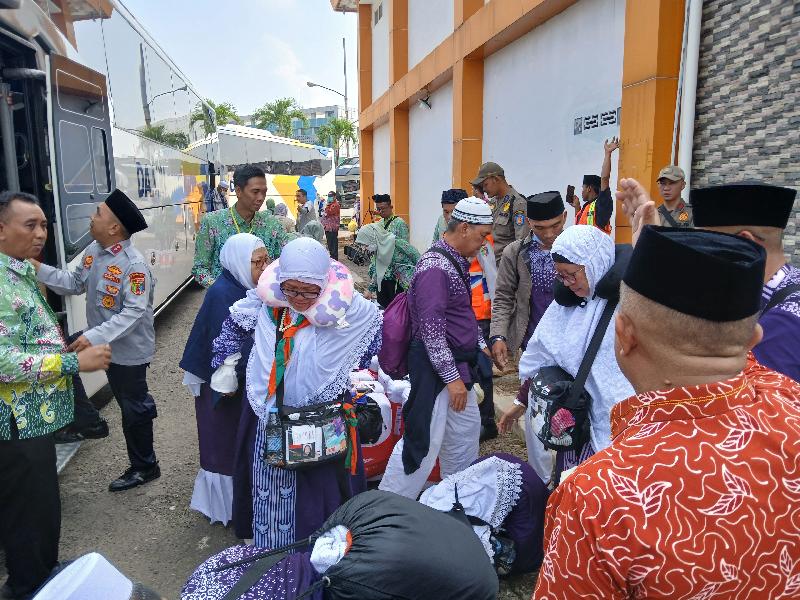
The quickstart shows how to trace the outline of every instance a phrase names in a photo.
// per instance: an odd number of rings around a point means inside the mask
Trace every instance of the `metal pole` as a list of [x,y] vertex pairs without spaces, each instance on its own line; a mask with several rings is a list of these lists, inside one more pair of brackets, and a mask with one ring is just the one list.
[[19,176],[17,164],[16,148],[12,109],[12,101],[10,85],[6,83],[0,83],[0,135],[2,135],[2,141],[4,157],[4,163],[6,178],[6,189],[9,191],[20,191]]
[[[348,92],[347,83],[347,69],[346,56],[345,37],[342,38],[344,61],[344,95],[345,115],[345,119],[349,121],[348,101],[347,90]],[[349,137],[346,142],[346,151],[348,158],[350,155],[350,142]]]

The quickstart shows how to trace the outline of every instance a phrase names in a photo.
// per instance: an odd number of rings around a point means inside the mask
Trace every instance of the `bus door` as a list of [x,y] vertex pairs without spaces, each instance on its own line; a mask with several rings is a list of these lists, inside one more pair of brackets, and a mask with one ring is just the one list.
[[91,241],[89,234],[89,223],[98,203],[103,202],[115,187],[115,177],[112,148],[111,125],[105,76],[62,56],[51,54],[49,58],[48,83],[51,95],[54,147],[53,161],[56,175],[53,187],[59,210],[65,265],[81,253]]

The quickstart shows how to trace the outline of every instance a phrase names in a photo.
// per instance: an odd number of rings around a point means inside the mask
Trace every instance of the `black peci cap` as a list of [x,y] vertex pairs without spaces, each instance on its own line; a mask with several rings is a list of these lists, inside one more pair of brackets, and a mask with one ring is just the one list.
[[648,299],[684,314],[715,322],[737,321],[760,312],[766,256],[765,248],[740,236],[703,230],[646,226],[642,232],[635,246],[623,280],[632,289]]
[[565,210],[564,204],[561,196],[558,191],[550,191],[532,195],[527,198],[527,217],[532,220],[539,221],[543,221],[556,218],[562,215]]
[[372,198],[375,203],[391,203],[391,198],[389,194],[376,194],[372,196]]
[[116,189],[106,198],[105,203],[108,207],[122,224],[130,235],[143,230],[148,227],[147,223],[137,206],[119,189]]
[[785,229],[792,211],[796,194],[795,190],[789,188],[770,185],[758,182],[744,182],[725,185],[693,189],[690,193],[690,203],[692,207],[695,227],[736,226],[763,226]]
[[451,189],[442,191],[441,200],[441,204],[457,204],[460,200],[468,197],[467,192],[463,189]]
[[597,175],[584,175],[583,180],[583,185],[600,187],[601,183],[601,178]]

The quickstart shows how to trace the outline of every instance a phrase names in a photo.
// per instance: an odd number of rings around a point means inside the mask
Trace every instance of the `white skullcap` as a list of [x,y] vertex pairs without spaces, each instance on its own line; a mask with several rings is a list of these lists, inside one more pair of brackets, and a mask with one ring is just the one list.
[[452,213],[452,218],[456,219],[460,221],[472,224],[489,225],[493,225],[493,218],[491,209],[487,203],[482,200],[473,197],[469,197],[461,200],[457,203]]

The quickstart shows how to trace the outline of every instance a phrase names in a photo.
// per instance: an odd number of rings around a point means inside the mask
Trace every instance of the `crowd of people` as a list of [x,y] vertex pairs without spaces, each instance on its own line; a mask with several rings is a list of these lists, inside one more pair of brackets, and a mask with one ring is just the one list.
[[[338,259],[341,203],[336,191],[320,204],[298,188],[293,220],[284,202],[268,207],[265,173],[251,164],[238,168],[232,179],[237,201],[204,214],[196,244],[194,280],[207,289],[180,362],[197,418],[200,466],[190,504],[213,522],[232,523],[237,536],[258,550],[302,546],[338,509],[367,490],[364,462],[369,393],[356,391],[353,373],[361,370],[408,381],[402,409],[402,434],[388,456],[376,499],[401,496],[446,513],[461,512],[494,566],[493,576],[540,569],[533,598],[779,598],[800,594],[800,270],[786,261],[781,240],[795,201],[794,189],[749,182],[693,190],[684,201],[685,175],[678,166],[668,165],[658,173],[659,207],[633,179],[621,179],[613,196],[609,174],[618,139],[605,142],[601,173],[584,175],[580,196],[545,190],[526,197],[511,186],[500,164],[482,164],[469,190],[444,189],[430,247],[419,253],[387,193],[373,196],[375,221],[359,224],[353,246],[370,261],[367,290],[360,294],[352,272]],[[120,408],[130,467],[108,486],[115,493],[145,484],[161,476],[152,438],[156,407],[145,377],[154,354],[153,277],[130,237],[148,226],[135,204],[118,189],[99,205],[90,225],[93,241],[76,269],[67,272],[39,262],[48,224],[35,196],[7,191],[0,196],[0,399],[0,536],[9,574],[2,598],[29,598],[57,566],[60,514],[53,434],[75,438],[102,437],[104,423],[85,397],[78,373],[105,370]],[[87,330],[65,338],[38,284],[58,294],[87,294]],[[479,442],[512,429],[523,416],[528,462],[505,454],[479,458]],[[496,418],[492,376],[518,369],[521,386],[512,407]],[[323,580],[317,543],[303,567],[296,556],[282,568],[305,569],[307,585]],[[633,244],[614,243],[614,199],[630,221]],[[269,587],[271,598],[300,597],[263,573],[247,585]],[[344,545],[327,568],[346,555],[353,540],[345,536],[326,550]],[[421,545],[436,531],[418,531]],[[469,597],[440,589],[442,598]]]

